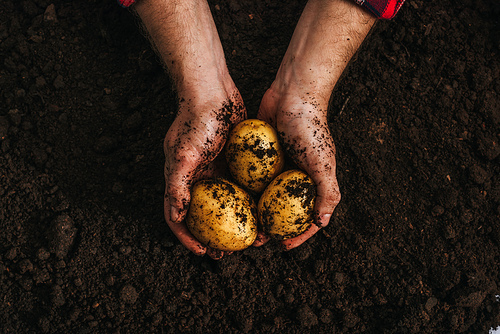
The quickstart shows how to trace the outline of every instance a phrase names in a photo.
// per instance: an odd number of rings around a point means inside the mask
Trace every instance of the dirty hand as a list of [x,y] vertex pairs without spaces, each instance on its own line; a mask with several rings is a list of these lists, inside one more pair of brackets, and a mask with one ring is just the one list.
[[[315,206],[315,222],[301,235],[281,242],[284,249],[288,250],[299,246],[323,227],[327,225],[334,210],[340,200],[340,192],[336,177],[335,146],[327,124],[327,105],[324,105],[305,95],[289,93],[280,94],[272,88],[267,91],[262,100],[258,114],[258,118],[270,123],[276,128],[287,155],[293,159],[297,166],[309,174],[317,186],[317,196]],[[269,239],[261,233],[255,246],[260,246]]]
[[223,252],[213,250],[201,244],[188,230],[184,220],[189,207],[191,186],[199,179],[215,176],[221,170],[216,167],[220,163],[216,158],[223,148],[231,127],[246,117],[246,110],[238,90],[234,89],[230,96],[215,98],[216,94],[207,94],[209,99],[196,97],[180,99],[179,108],[179,113],[168,131],[164,141],[165,165],[165,179],[166,183],[164,201],[164,213],[166,221],[172,231],[184,246],[197,255],[207,254],[217,260],[223,256]]
[[244,119],[246,114],[241,97],[228,71],[223,50],[209,6],[206,1],[190,0],[181,1],[169,0],[140,0],[134,7],[172,79],[179,97],[179,114],[169,129],[164,142],[164,149],[166,157],[165,170],[166,187],[164,203],[165,218],[170,228],[184,246],[196,254],[201,255],[207,253],[213,258],[220,258],[223,254],[205,247],[192,236],[183,222],[190,200],[190,187],[196,180],[213,175],[215,171],[213,164],[216,157],[223,147],[232,125]]
[[[275,126],[280,136],[287,154],[293,158],[297,165],[311,176],[317,187],[317,197],[315,207],[315,223],[301,235],[281,242],[285,249],[291,249],[301,244],[313,235],[322,227],[327,225],[334,210],[340,199],[340,194],[336,176],[335,146],[327,123],[327,112],[329,99],[332,91],[350,60],[368,34],[376,19],[352,1],[338,0],[309,0],[306,5],[298,22],[287,50],[282,61],[275,80],[263,97],[258,117],[269,122]],[[268,238],[261,234],[254,245],[259,246],[266,242]]]

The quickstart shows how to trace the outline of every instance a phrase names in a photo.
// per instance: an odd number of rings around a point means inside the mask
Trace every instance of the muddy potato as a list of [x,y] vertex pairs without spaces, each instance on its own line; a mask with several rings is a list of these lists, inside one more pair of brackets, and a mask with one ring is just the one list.
[[235,184],[226,180],[219,178],[218,179],[204,180],[197,182],[194,186],[191,193],[191,200],[186,219],[186,225],[193,235],[202,243],[212,248],[225,251],[236,251],[244,249],[250,246],[256,238],[257,234],[257,229],[256,206],[249,194]]
[[301,171],[297,170],[290,170],[281,174],[272,181],[262,194],[258,204],[258,215],[262,229],[267,234],[276,239],[283,240],[294,237],[301,234],[310,226],[314,219],[313,215],[316,195],[316,187],[313,181],[308,175]]
[[277,134],[273,127],[267,123],[263,121],[255,119],[248,119],[237,124],[230,134],[228,140],[225,151],[226,160],[231,174],[235,181],[246,189],[254,193],[261,193],[269,183],[282,171],[284,164],[284,153],[279,143]]

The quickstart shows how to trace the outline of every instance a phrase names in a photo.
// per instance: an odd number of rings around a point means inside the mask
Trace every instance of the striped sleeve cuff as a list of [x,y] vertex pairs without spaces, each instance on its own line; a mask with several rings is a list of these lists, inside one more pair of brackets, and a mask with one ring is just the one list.
[[117,0],[120,6],[125,7],[123,8],[127,8],[136,2],[134,1],[136,0]]
[[365,8],[372,13],[377,17],[381,19],[392,19],[400,9],[404,2],[404,0],[353,0],[357,3]]

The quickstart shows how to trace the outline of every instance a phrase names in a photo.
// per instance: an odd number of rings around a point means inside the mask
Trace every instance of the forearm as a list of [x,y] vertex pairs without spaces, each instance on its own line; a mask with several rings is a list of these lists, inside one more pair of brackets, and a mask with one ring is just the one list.
[[[233,84],[228,72],[221,43],[208,5],[206,1],[186,0],[141,0],[134,7],[142,21],[150,37],[169,72],[180,95],[186,92],[196,91],[196,94],[208,94],[211,89],[231,91]],[[213,87],[215,81],[219,87]]]
[[327,103],[332,90],[352,57],[356,52],[367,35],[375,22],[376,18],[350,0],[309,0],[300,18],[286,53],[284,57],[272,88],[279,93],[289,93],[297,87],[308,90],[309,96],[313,96],[321,103]]

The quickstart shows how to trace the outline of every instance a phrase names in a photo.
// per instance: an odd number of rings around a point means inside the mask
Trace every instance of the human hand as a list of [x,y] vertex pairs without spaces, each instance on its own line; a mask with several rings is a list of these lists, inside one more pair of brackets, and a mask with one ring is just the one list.
[[179,97],[179,113],[168,131],[164,141],[166,186],[164,202],[165,219],[171,229],[184,246],[196,254],[201,255],[207,253],[213,258],[220,258],[224,254],[206,247],[193,237],[183,221],[190,202],[190,186],[199,179],[213,176],[217,172],[216,157],[223,148],[231,126],[246,118],[246,111],[239,93],[228,71],[223,50],[207,1],[189,0],[182,1],[166,0],[162,1],[150,0],[141,0],[134,7],[172,79]]
[[[317,194],[314,211],[315,218],[314,222],[303,234],[280,242],[286,251],[300,245],[329,223],[331,216],[341,197],[336,176],[335,146],[327,122],[327,105],[318,100],[296,91],[282,94],[271,88],[265,94],[262,100],[258,114],[258,118],[268,122],[276,128],[285,151],[294,161],[298,166],[311,176],[317,187]],[[259,246],[268,241],[269,237],[261,233],[253,246]]]
[[213,91],[205,92],[203,96],[186,94],[179,104],[179,113],[168,131],[164,141],[165,165],[165,179],[166,183],[164,201],[164,213],[167,224],[179,240],[187,249],[200,256],[206,253],[214,259],[220,259],[225,253],[207,247],[199,242],[189,231],[184,221],[189,206],[191,186],[200,179],[212,177],[221,172],[221,165],[224,159],[216,159],[224,146],[231,127],[246,118],[246,110],[238,90],[235,87],[229,95]]
[[[315,234],[319,229],[327,225],[336,206],[340,200],[340,193],[336,175],[335,146],[327,122],[327,112],[329,99],[332,91],[350,60],[368,34],[376,19],[352,1],[340,0],[309,0],[303,11],[282,61],[275,80],[262,99],[258,117],[272,124],[277,130],[287,154],[292,157],[296,164],[311,176],[317,187],[317,196],[315,206],[315,223],[301,235],[281,242],[285,249],[291,249],[298,246]],[[261,233],[254,245],[258,246],[266,243],[269,238]]]

